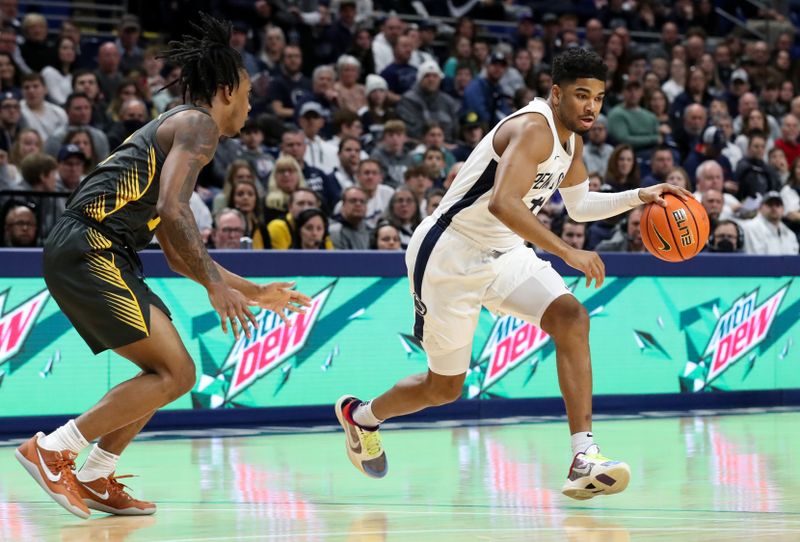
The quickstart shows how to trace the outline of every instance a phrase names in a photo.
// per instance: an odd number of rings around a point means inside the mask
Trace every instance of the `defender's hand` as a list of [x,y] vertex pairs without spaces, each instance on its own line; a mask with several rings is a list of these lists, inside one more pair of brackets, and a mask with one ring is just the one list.
[[257,292],[253,297],[254,303],[262,308],[275,312],[288,326],[289,322],[284,313],[287,309],[292,312],[299,313],[305,313],[305,307],[309,307],[311,303],[311,299],[306,295],[291,289],[297,284],[294,282],[278,282],[258,286]]
[[238,340],[240,335],[240,331],[237,325],[237,319],[240,324],[247,338],[251,338],[251,331],[248,323],[252,323],[254,328],[257,326],[257,322],[249,307],[257,303],[249,300],[240,292],[222,283],[215,283],[208,288],[208,293],[210,302],[215,311],[220,315],[223,332],[227,334],[229,320],[235,339]]

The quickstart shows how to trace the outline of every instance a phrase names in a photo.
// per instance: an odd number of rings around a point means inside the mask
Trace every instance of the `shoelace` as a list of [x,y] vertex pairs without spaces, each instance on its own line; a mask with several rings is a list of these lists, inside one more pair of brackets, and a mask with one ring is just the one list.
[[127,475],[115,476],[113,473],[108,476],[108,484],[107,488],[109,492],[117,495],[121,495],[125,498],[129,500],[134,500],[125,490],[130,490],[129,486],[122,483],[118,482],[119,479],[128,478],[134,477],[134,475]]
[[382,448],[378,431],[374,431],[370,432],[361,430],[362,440],[366,449],[367,453],[370,457],[376,457],[381,454]]
[[71,491],[76,492],[78,491],[77,480],[75,476],[75,458],[69,454],[59,453],[54,456],[54,459],[46,462],[47,467],[55,474],[63,473],[62,480],[65,486]]

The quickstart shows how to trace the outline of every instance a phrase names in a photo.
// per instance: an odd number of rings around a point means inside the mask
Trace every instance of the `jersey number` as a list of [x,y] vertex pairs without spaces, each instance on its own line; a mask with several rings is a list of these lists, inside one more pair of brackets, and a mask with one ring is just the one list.
[[545,198],[541,197],[543,198],[537,198],[533,200],[532,200],[530,209],[533,214],[537,214],[540,209],[544,204],[545,202]]

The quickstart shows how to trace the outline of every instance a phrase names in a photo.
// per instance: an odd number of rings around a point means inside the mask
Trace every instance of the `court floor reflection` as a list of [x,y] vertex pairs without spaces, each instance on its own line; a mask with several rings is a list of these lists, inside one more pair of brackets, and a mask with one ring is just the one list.
[[340,433],[319,431],[269,435],[255,428],[250,436],[190,438],[144,438],[129,449],[119,466],[120,473],[132,472],[140,475],[131,482],[135,496],[158,502],[158,514],[148,518],[114,518],[98,514],[84,523],[50,502],[14,460],[12,445],[0,446],[0,541],[179,541],[276,540],[307,541],[434,541],[532,540],[581,542],[659,540],[768,540],[772,542],[800,541],[800,477],[794,467],[799,441],[800,411],[743,415],[678,417],[646,417],[599,420],[594,429],[607,455],[628,461],[632,470],[632,484],[624,494],[579,502],[565,498],[558,492],[569,465],[569,440],[564,423],[537,423],[386,430],[384,438],[392,469],[384,480],[370,480],[354,470],[345,457]]

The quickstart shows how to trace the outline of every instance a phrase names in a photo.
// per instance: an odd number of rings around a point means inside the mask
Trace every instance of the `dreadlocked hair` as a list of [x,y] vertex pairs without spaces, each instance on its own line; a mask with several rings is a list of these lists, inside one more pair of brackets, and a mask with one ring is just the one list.
[[169,41],[169,48],[158,57],[181,68],[181,76],[164,87],[168,88],[176,84],[181,85],[184,101],[191,103],[200,102],[210,104],[219,87],[230,89],[238,87],[240,80],[240,70],[244,69],[242,57],[238,51],[230,47],[231,23],[214,18],[200,11],[200,24],[190,23],[191,28],[199,37],[191,35],[182,35],[182,41]]

